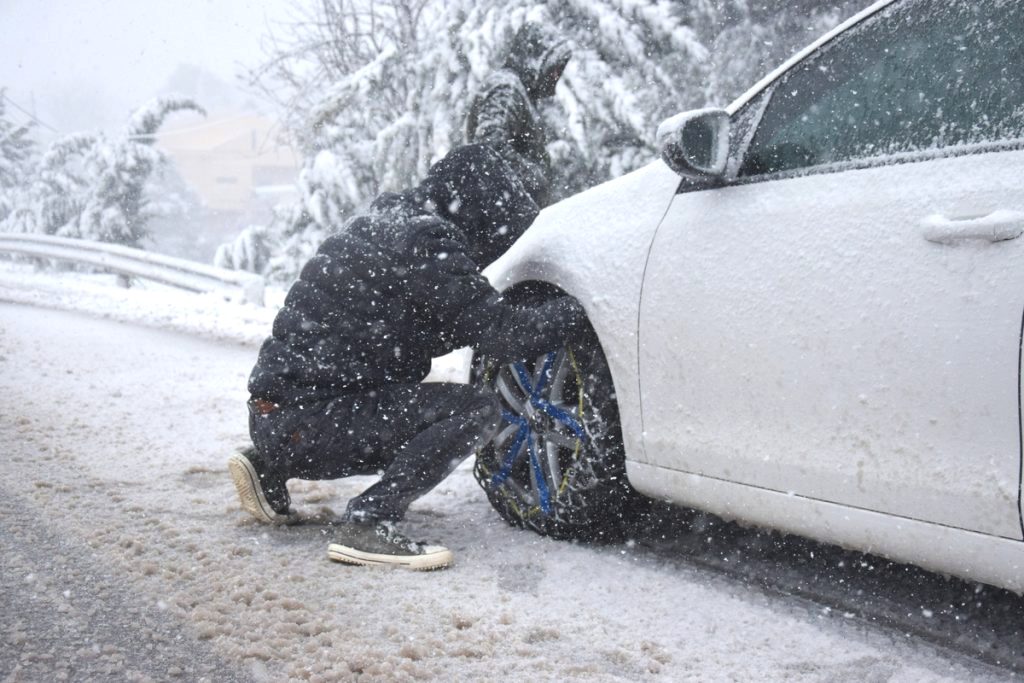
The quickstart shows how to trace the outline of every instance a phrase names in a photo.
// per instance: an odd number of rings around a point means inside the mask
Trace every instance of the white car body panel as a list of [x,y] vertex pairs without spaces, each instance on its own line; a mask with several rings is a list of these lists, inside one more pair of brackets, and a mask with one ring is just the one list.
[[647,461],[663,467],[1020,540],[1022,534],[1017,499],[1020,482],[1020,436],[1017,407],[1021,317],[1024,308],[1024,239],[991,242],[977,238],[943,246],[925,239],[930,219],[986,216],[1003,210],[1012,222],[1024,227],[1024,151],[994,151],[751,183],[677,195],[655,239],[645,281],[640,324],[640,368]]
[[[1022,482],[1019,373],[1024,277],[1024,240],[943,245],[928,241],[939,221],[1024,212],[1024,151],[962,150],[951,156],[911,154],[866,167],[826,168],[807,175],[675,195],[680,179],[660,162],[549,207],[516,245],[486,272],[499,290],[532,280],[554,284],[583,302],[608,359],[617,394],[630,482],[642,493],[745,522],[759,524],[1024,592],[1024,548],[1019,498]],[[881,0],[828,33],[780,66],[725,109],[732,114],[833,38],[894,2]],[[751,214],[791,220],[805,228],[831,206],[837,222],[800,243],[795,227],[780,242],[750,230]],[[699,323],[675,326],[657,313],[663,305]],[[761,249],[772,253],[753,281],[745,276]],[[899,254],[874,271],[873,255],[881,249]],[[677,278],[648,290],[643,273]],[[725,233],[722,242],[707,241],[716,223]],[[847,281],[820,279],[836,267]],[[920,197],[901,196],[912,188],[925,191]],[[672,249],[686,258],[669,260]]]
[[637,343],[636,334],[642,277],[649,247],[656,228],[668,208],[680,180],[663,162],[658,161],[618,179],[593,188],[545,209],[526,233],[498,260],[484,271],[499,292],[523,281],[542,281],[556,285],[582,302],[600,340],[611,370],[619,405],[627,457],[641,458],[640,391],[637,384]]
[[999,586],[1024,594],[1024,543],[997,537],[806,498],[639,463],[627,462],[627,474],[634,488],[652,497],[668,499],[730,519],[753,523],[918,565],[928,569]]

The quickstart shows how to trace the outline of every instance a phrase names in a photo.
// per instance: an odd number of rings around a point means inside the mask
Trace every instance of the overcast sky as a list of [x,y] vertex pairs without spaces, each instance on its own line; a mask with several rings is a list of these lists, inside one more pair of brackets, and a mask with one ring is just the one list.
[[[291,0],[21,0],[0,0],[0,87],[7,86],[7,95],[21,106],[34,109],[40,119],[64,133],[99,125],[110,127],[124,121],[131,109],[156,94],[179,64],[198,64],[226,81],[234,82],[241,65],[257,64],[261,55],[260,42],[269,25],[278,25],[293,13]],[[21,121],[24,117],[8,105],[10,118]]]

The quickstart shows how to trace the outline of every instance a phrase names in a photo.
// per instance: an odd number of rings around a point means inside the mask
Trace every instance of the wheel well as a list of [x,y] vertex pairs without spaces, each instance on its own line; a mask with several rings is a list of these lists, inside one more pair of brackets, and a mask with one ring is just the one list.
[[[535,423],[527,410],[520,419],[519,435],[512,438],[507,430],[500,445],[490,443],[478,452],[474,475],[486,492],[491,503],[509,523],[555,537],[589,540],[619,540],[632,533],[635,525],[646,526],[648,501],[631,489],[625,470],[625,458],[614,378],[604,348],[588,319],[589,334],[572,342],[569,352],[560,354],[562,367],[571,366],[576,382],[573,396],[578,396],[578,409],[564,402],[552,403],[563,417],[554,412],[546,413],[555,420],[579,420],[577,438],[573,451],[559,450],[557,440],[555,455],[549,450],[545,465],[530,451],[530,460],[524,460],[523,450],[531,429],[545,429],[542,423]],[[558,286],[542,281],[523,281],[506,290],[503,295],[507,303],[516,306],[531,306],[568,294]],[[551,368],[557,353],[550,353],[537,359],[515,364],[530,394],[530,404],[542,410],[544,383],[536,380],[536,395],[529,383],[531,377],[551,377],[542,373],[541,368]],[[516,403],[509,398],[510,404],[503,411],[504,420],[515,425]],[[479,363],[476,367],[487,372],[494,370],[494,364]],[[552,471],[550,461],[553,456],[560,464]],[[492,381],[494,376],[480,373],[481,380]],[[554,481],[546,478],[553,471],[557,472]],[[508,387],[514,380],[504,380],[503,386]]]
[[[559,296],[572,296],[555,284],[543,281],[530,280],[520,282],[506,289],[502,295],[509,304],[516,305],[526,305],[546,301]],[[607,360],[607,350],[599,335],[598,335],[588,313],[587,326],[591,337],[601,350]],[[612,373],[613,385],[616,377]]]
[[520,305],[532,302],[542,301],[561,296],[567,296],[566,292],[556,285],[542,281],[525,281],[516,284],[503,292],[502,296],[510,303],[514,305]]

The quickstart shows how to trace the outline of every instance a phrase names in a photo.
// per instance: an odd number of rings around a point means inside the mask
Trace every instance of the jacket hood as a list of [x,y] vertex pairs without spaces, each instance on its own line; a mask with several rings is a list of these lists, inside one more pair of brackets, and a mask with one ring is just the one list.
[[534,23],[526,23],[517,32],[511,42],[504,66],[515,73],[525,86],[530,97],[534,101],[554,95],[556,83],[571,56],[571,51],[566,40],[548,26]]
[[472,252],[471,256],[478,265],[485,266],[502,254],[522,235],[539,213],[538,207],[510,166],[489,146],[478,144],[457,147],[432,167],[423,183],[413,192],[430,198],[436,208],[437,215],[451,222],[465,234]]

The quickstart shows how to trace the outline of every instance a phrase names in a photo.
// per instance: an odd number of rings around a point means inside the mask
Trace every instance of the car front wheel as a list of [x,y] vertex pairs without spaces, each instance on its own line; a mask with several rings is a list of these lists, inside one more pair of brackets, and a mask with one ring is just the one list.
[[491,387],[500,398],[503,409],[502,423],[494,437],[478,451],[474,473],[494,507],[508,523],[557,538],[614,541],[627,536],[646,502],[629,485],[625,475],[623,447],[617,406],[608,364],[594,334],[584,342],[541,355],[535,359],[500,365],[481,358],[477,366],[477,378]]

